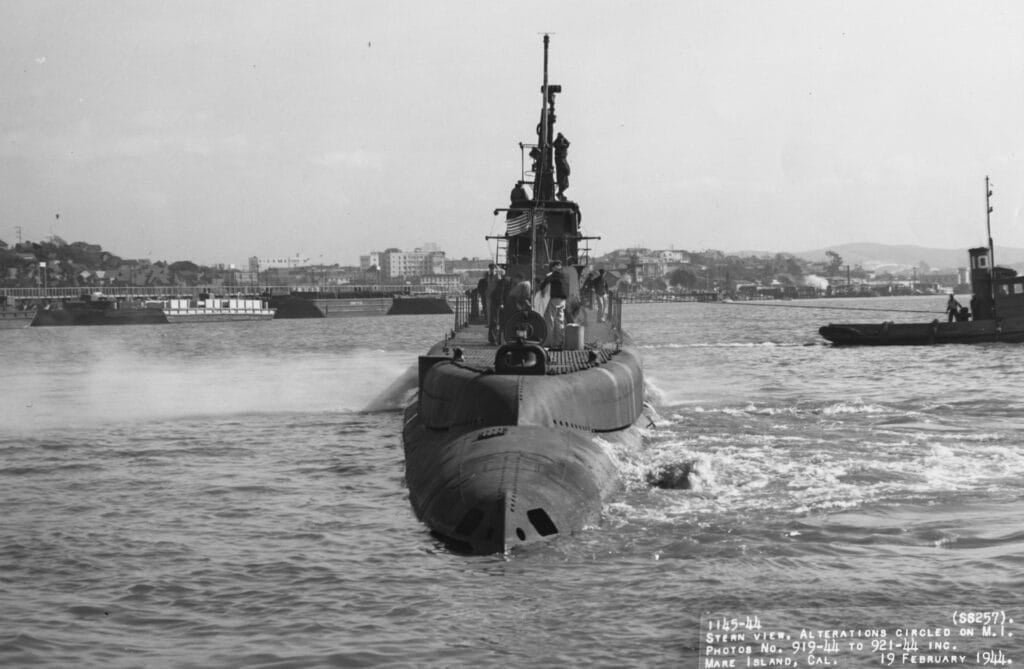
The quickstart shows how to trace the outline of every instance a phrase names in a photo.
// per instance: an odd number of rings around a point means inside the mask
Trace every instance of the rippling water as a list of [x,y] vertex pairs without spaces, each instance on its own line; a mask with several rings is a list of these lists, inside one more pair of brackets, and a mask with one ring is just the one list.
[[[609,503],[600,527],[510,556],[464,557],[447,553],[414,518],[403,485],[400,408],[407,399],[414,359],[451,327],[451,317],[381,317],[233,324],[1,330],[0,445],[0,666],[308,667],[313,666],[700,666],[705,613],[756,616],[789,629],[893,625],[934,627],[958,610],[993,609],[1024,617],[1024,399],[1015,389],[1024,366],[1024,346],[832,349],[815,332],[824,322],[932,319],[898,312],[933,310],[941,318],[944,300],[940,297],[743,304],[628,305],[624,317],[644,356],[650,398],[660,415],[639,452],[617,452],[625,487]],[[650,473],[681,464],[691,469],[692,489],[661,489],[647,484]],[[1015,622],[997,644],[1017,662],[1024,661],[1024,628]],[[879,657],[842,656],[839,666],[879,666]]]

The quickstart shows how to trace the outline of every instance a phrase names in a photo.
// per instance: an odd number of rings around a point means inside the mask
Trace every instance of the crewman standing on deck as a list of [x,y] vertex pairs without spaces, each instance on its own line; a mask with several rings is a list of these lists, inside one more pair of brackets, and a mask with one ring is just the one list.
[[597,310],[597,319],[599,323],[607,320],[608,292],[608,287],[605,275],[605,270],[601,268],[591,282],[591,286],[596,304]]
[[521,271],[517,271],[512,274],[512,286],[506,299],[506,318],[517,312],[530,311],[532,306],[531,299],[531,288],[530,281],[526,279]]
[[950,293],[946,307],[946,311],[948,316],[948,322],[953,322],[957,319],[961,306],[955,298],[954,294]]
[[551,261],[550,271],[542,281],[539,287],[541,291],[546,287],[550,288],[548,305],[545,314],[545,319],[548,330],[548,341],[552,347],[561,347],[564,341],[566,299],[568,298],[568,282],[562,271],[562,264],[560,260]]
[[497,343],[497,331],[500,307],[501,303],[500,286],[501,275],[495,264],[491,263],[489,266],[488,273],[485,277],[487,282],[485,295],[486,313],[486,321],[488,325],[488,339],[489,343],[493,344]]

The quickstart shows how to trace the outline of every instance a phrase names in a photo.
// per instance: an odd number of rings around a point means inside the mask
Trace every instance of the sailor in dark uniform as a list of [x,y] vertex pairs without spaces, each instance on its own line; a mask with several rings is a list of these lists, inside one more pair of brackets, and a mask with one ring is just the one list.
[[517,208],[529,203],[529,196],[524,186],[522,181],[517,181],[510,194],[511,209]]
[[562,261],[554,260],[550,266],[551,270],[541,283],[539,289],[550,288],[548,305],[545,314],[545,319],[548,330],[548,341],[552,347],[560,347],[564,341],[566,300],[568,296],[568,282],[562,271]]
[[948,317],[948,322],[954,322],[954,320],[959,320],[958,316],[961,306],[955,298],[954,294],[950,293],[946,308],[946,310]]
[[562,133],[558,133],[553,143],[555,151],[555,162],[557,182],[559,190],[557,197],[562,201],[566,200],[565,192],[569,186],[569,181],[570,167],[567,158],[567,154],[570,143]]

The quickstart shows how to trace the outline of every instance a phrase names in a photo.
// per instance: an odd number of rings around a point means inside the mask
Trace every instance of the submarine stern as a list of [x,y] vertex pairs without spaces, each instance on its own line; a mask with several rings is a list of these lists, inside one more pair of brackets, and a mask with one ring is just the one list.
[[472,431],[452,439],[407,421],[407,430],[423,431],[405,442],[417,445],[406,450],[406,476],[412,505],[418,518],[453,550],[470,554],[505,552],[513,548],[573,533],[600,520],[603,499],[621,483],[611,455],[591,435],[573,430],[534,426],[497,426]]

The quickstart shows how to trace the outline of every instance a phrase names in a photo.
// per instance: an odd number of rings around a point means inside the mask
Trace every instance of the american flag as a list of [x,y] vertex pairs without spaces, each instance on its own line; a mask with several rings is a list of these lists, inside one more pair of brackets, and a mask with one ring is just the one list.
[[531,211],[527,211],[515,217],[507,219],[507,235],[510,236],[520,234],[530,230],[531,224],[531,219],[535,217],[537,222],[543,221],[543,214],[536,215]]

